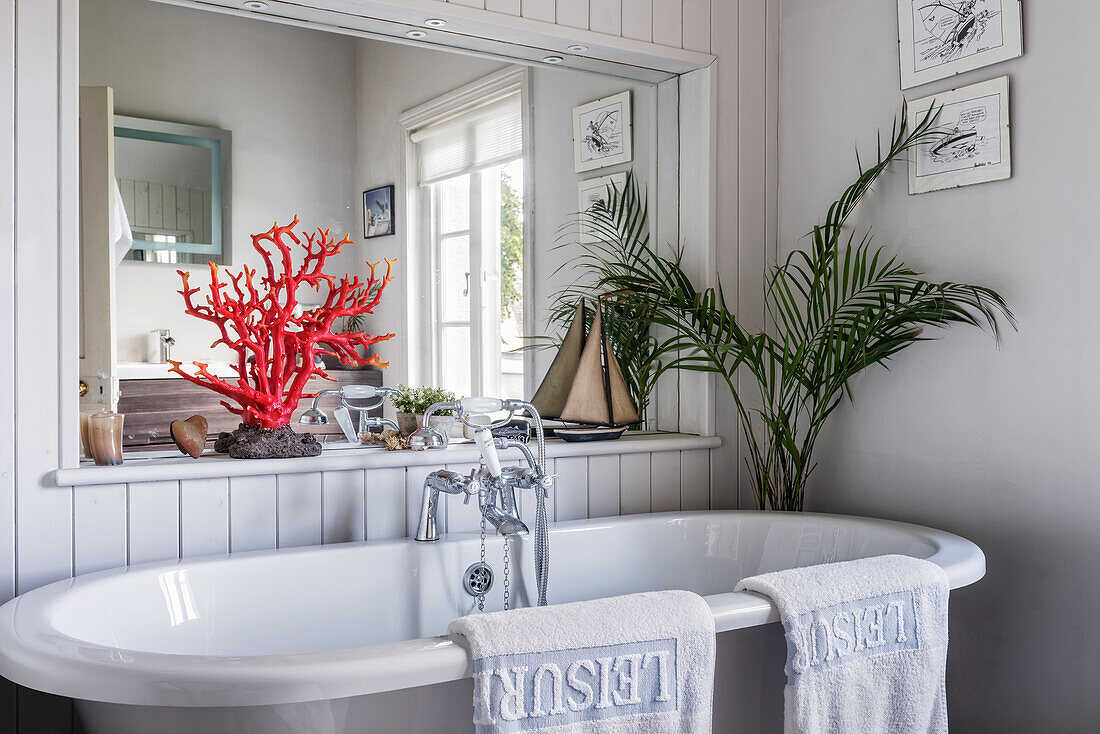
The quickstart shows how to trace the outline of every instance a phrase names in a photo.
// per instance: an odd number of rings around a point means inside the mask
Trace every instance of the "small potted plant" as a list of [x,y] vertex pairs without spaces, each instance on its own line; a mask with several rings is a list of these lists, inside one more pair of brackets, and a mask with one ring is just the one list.
[[[424,414],[430,406],[436,403],[456,400],[454,393],[442,389],[422,386],[414,389],[400,384],[397,388],[398,392],[391,400],[398,411],[397,420],[399,427],[403,433],[410,434],[422,425]],[[429,425],[441,433],[445,438],[449,436],[454,424],[454,414],[452,410],[442,410],[437,412],[430,418]]]

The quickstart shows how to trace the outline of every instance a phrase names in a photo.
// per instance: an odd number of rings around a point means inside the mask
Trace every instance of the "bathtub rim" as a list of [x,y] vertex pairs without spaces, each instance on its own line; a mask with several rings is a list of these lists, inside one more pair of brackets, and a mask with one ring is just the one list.
[[[58,581],[23,594],[0,607],[0,675],[26,687],[72,698],[127,705],[209,707],[287,704],[343,698],[459,680],[470,675],[471,667],[467,651],[440,636],[317,652],[255,656],[194,655],[125,650],[64,637],[42,622],[45,606],[76,584],[119,575],[129,570],[125,567]],[[729,515],[765,515],[782,523],[810,517],[855,524],[869,523],[915,534],[936,547],[927,560],[942,566],[953,590],[969,585],[985,576],[985,555],[975,543],[951,533],[915,524],[857,516],[820,513],[785,513],[733,510],[673,512],[556,522],[551,531]],[[714,616],[716,633],[777,622],[780,614],[770,599],[757,593],[730,591],[703,596]],[[246,555],[324,552],[326,545],[197,557],[136,565],[128,569],[215,563]],[[411,538],[353,543],[371,545],[412,543]],[[449,536],[457,541],[477,534],[462,533]]]

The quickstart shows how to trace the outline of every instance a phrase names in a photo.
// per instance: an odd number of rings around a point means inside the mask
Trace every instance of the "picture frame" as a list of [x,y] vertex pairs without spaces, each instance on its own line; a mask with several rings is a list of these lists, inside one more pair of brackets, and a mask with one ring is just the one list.
[[1021,56],[1023,51],[1021,0],[898,0],[899,46],[902,90],[907,89]]
[[394,185],[392,184],[363,191],[363,230],[365,239],[393,235],[395,232]]
[[[619,172],[582,181],[578,183],[579,213],[584,213],[598,200],[606,201],[610,186],[614,185],[620,191],[626,186],[626,172]],[[591,242],[595,240],[591,232],[586,230],[582,221],[581,225],[580,242]]]
[[937,127],[950,131],[945,138],[910,149],[909,156],[909,194],[915,194],[1011,178],[1011,158],[1009,104],[1009,78],[1005,76],[924,98],[908,103],[909,124],[914,127],[933,106],[940,108]]
[[574,171],[578,173],[623,163],[633,160],[632,121],[632,92],[629,90],[573,108]]

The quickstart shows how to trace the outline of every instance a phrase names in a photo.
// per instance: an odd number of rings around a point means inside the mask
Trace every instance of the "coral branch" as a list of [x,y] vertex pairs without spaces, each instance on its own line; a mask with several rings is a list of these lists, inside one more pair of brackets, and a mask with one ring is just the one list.
[[[210,262],[210,282],[204,304],[193,300],[200,289],[189,285],[189,272],[179,270],[186,313],[217,326],[220,335],[212,345],[224,345],[237,353],[235,380],[227,380],[210,373],[207,364],[195,362],[196,372],[184,372],[179,361],[171,361],[171,371],[193,383],[211,389],[227,399],[221,403],[246,424],[270,428],[286,425],[301,399],[314,396],[304,392],[311,377],[333,380],[315,361],[318,354],[336,355],[343,364],[389,366],[376,354],[361,356],[360,349],[367,351],[375,344],[392,338],[395,334],[373,335],[363,332],[333,333],[339,319],[373,313],[392,277],[393,261],[386,259],[386,274],[380,278],[376,274],[378,263],[368,263],[371,272],[365,284],[358,276],[337,277],[323,272],[327,260],[353,241],[347,236],[336,242],[328,229],[297,236],[293,230],[299,221],[296,215],[289,226],[274,225],[269,231],[251,236],[252,244],[265,263],[257,286],[258,270],[246,266],[223,282],[218,265]],[[322,304],[309,310],[300,309],[298,289],[305,286],[320,293],[323,285],[326,291]],[[295,270],[292,245],[304,250],[303,263]]]

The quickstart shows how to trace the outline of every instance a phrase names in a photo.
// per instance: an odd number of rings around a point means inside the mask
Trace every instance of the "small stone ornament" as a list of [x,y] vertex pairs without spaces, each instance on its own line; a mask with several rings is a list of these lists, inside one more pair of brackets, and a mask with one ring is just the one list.
[[195,415],[185,420],[176,420],[171,423],[170,428],[171,437],[181,452],[189,455],[194,458],[198,458],[202,453],[205,446],[208,428],[208,421],[201,415]]

